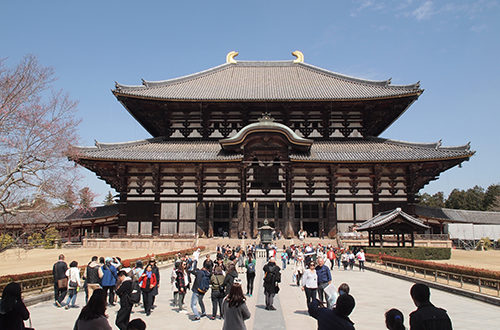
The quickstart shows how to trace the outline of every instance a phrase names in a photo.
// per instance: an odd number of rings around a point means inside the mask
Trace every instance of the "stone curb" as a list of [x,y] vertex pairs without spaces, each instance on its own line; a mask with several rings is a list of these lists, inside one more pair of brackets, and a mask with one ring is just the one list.
[[459,295],[481,301],[493,305],[500,306],[500,298],[495,297],[482,294],[442,284],[417,278],[379,269],[370,267],[371,266],[365,266],[366,269],[372,271],[385,275],[388,275],[400,279],[416,283],[420,283],[425,284],[432,288],[444,291],[450,293]]

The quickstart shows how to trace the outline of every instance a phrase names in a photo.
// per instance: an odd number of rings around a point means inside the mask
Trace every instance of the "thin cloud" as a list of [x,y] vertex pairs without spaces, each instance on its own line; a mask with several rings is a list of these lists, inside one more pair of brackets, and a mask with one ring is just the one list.
[[422,20],[428,19],[433,15],[435,14],[434,6],[432,1],[427,1],[424,3],[412,12],[412,16],[414,16],[417,20],[421,21]]

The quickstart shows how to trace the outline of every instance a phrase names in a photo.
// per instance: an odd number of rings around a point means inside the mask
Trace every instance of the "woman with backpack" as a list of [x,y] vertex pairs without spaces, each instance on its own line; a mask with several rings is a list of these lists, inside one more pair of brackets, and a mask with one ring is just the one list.
[[238,273],[236,270],[235,264],[232,262],[228,262],[227,265],[227,271],[225,277],[223,286],[225,287],[223,288],[231,288],[232,284],[233,284],[235,279],[238,278]]
[[151,310],[153,298],[153,290],[157,284],[156,276],[152,269],[152,265],[148,264],[145,269],[145,270],[139,279],[140,284],[143,297],[143,303],[146,315],[147,316],[151,315]]
[[254,281],[256,274],[255,270],[256,264],[256,260],[254,259],[253,258],[251,254],[249,254],[248,258],[245,262],[245,267],[247,271],[246,273],[247,279],[247,296],[252,296],[253,292]]
[[80,278],[80,271],[78,268],[78,262],[73,260],[70,264],[70,268],[67,270],[65,274],[68,279],[68,296],[67,300],[65,304],[65,309],[79,307],[75,305],[77,296],[78,288],[82,286]]
[[209,318],[212,320],[215,320],[217,313],[217,307],[220,311],[220,317],[223,318],[222,311],[222,305],[225,294],[224,286],[223,285],[225,277],[222,270],[221,266],[216,266],[210,280],[211,290],[212,309],[213,313]]

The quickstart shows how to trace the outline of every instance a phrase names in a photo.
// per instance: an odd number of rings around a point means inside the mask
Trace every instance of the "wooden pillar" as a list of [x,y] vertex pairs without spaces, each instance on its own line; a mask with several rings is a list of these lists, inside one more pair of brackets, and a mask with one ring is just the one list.
[[160,164],[152,164],[152,172],[154,199],[153,209],[152,230],[152,236],[159,236],[160,232],[161,212],[160,194],[161,190],[161,181]]
[[411,246],[414,247],[414,233],[412,230],[411,235]]
[[71,225],[72,224],[68,223],[68,243],[71,243],[72,234],[71,231]]
[[199,237],[207,237],[209,234],[210,229],[208,224],[206,220],[206,212],[205,203],[201,202],[197,202],[196,205],[196,226]]
[[238,222],[238,232],[240,232],[245,231],[249,237],[250,235],[251,237],[251,226],[250,211],[250,207],[248,202],[241,202],[239,203],[238,204],[238,210],[237,214]]
[[382,171],[382,169],[380,165],[375,165],[373,168],[373,172],[372,189],[371,191],[373,195],[372,214],[375,215],[379,213],[380,211],[380,204],[379,200],[380,188],[380,183]]
[[127,171],[125,165],[121,164],[118,167],[117,174],[119,182],[118,189],[119,187],[119,199],[118,206],[119,210],[118,221],[118,235],[122,236],[126,235],[127,229],[127,214],[126,210],[127,202],[128,180],[127,175],[126,177]]
[[254,202],[254,213],[252,231],[252,237],[257,237],[258,235],[258,220],[257,222],[258,216],[258,202]]
[[286,202],[283,206],[284,228],[283,234],[285,238],[289,239],[294,237],[295,236],[294,225],[294,203],[290,202]]
[[214,219],[213,221],[214,215],[214,204],[213,202],[209,202],[208,205],[209,209],[208,228],[208,235],[209,237],[213,237],[214,235]]

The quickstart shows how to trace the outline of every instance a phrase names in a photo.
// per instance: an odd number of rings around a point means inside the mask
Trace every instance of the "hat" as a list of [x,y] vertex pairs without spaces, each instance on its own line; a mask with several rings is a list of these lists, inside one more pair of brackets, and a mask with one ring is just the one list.
[[106,263],[111,262],[113,259],[110,257],[106,257],[105,260]]

